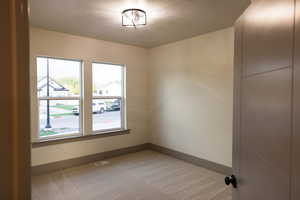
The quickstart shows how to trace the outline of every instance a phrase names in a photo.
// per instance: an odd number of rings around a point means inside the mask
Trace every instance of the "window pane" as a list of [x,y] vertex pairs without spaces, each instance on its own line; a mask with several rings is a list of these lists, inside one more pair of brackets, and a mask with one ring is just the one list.
[[[37,57],[37,74],[38,78],[37,76],[38,84],[39,82],[42,78],[47,76],[47,58],[41,57]],[[38,85],[39,87],[39,84]]]
[[121,100],[117,99],[108,99],[102,100],[94,99],[93,102],[93,131],[105,130],[110,129],[120,129],[121,127]]
[[93,96],[121,96],[122,94],[122,66],[106,64],[93,63]]
[[[39,115],[40,125],[39,123],[40,131],[40,136],[43,137],[56,135],[67,134],[72,134],[80,132],[80,111],[79,100],[40,100],[39,111]],[[49,114],[48,112],[49,109]]]
[[38,57],[37,60],[37,70],[38,78],[37,76],[38,83],[37,81],[38,96],[41,97],[47,97],[45,96],[53,97],[80,96],[80,78],[81,62],[79,61],[68,60],[48,58]]

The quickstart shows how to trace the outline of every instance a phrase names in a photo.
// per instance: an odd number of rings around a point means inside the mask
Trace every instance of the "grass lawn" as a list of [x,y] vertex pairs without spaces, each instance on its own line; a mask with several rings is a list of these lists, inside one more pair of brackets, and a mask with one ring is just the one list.
[[66,105],[62,104],[60,105],[50,106],[53,108],[61,109],[66,111],[70,111],[68,112],[63,113],[51,114],[51,117],[56,117],[65,116],[69,116],[73,115],[72,112],[73,107],[74,109],[74,105]]
[[72,113],[60,113],[58,114],[52,114],[49,116],[53,117],[57,117],[66,116],[70,116],[74,114]]
[[45,129],[40,130],[40,136],[47,136],[56,135],[60,133],[60,132],[69,129],[67,128],[60,128],[60,129],[55,131],[49,130],[43,130]]
[[72,111],[72,110],[74,107],[74,105],[65,105],[61,104],[63,105],[60,105],[50,106],[54,108],[62,109],[70,111]]
[[40,136],[47,136],[59,134],[57,132],[53,131],[49,131],[41,130],[40,132]]

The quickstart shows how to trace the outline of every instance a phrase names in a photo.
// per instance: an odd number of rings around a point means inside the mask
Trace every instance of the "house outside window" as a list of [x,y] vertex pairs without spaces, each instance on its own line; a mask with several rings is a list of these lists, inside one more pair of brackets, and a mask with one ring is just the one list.
[[37,92],[39,107],[39,136],[41,139],[45,138],[73,136],[81,135],[81,118],[80,114],[73,116],[72,111],[74,107],[81,108],[81,73],[82,61],[61,59],[42,57],[37,57]]
[[125,113],[124,104],[125,106],[124,99],[124,75],[125,71],[124,66],[120,65],[116,65],[101,63],[97,63],[92,63],[93,85],[93,104],[104,104],[106,112],[106,118],[98,115],[93,114],[92,124],[93,126],[93,132],[100,132],[103,130],[107,130],[124,129],[125,125],[124,118],[124,111]]
[[[36,95],[38,99],[38,131],[37,138],[39,141],[71,137],[76,137],[94,134],[102,134],[116,130],[121,130],[126,129],[125,100],[125,66],[121,65],[99,63],[93,62],[90,67],[84,65],[84,61],[79,60],[65,59],[46,57],[37,57],[37,72]],[[82,79],[87,76],[93,78],[93,80],[85,81]],[[89,126],[85,126],[90,123],[92,126],[89,131]],[[91,101],[87,96],[92,96]],[[92,88],[92,90],[84,89],[86,88]]]

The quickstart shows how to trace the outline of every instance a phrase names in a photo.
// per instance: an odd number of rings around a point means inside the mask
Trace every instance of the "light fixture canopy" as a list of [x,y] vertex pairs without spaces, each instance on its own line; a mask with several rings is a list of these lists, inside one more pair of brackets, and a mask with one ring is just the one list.
[[122,26],[133,27],[137,28],[136,27],[138,26],[145,25],[147,24],[147,16],[145,11],[140,9],[132,8],[131,9],[127,9],[122,12]]

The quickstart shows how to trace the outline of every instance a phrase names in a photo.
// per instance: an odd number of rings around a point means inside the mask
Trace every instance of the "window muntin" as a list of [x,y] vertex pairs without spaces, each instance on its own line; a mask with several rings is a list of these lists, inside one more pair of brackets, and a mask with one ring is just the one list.
[[[92,63],[93,85],[93,104],[97,104],[93,106],[92,128],[94,133],[99,133],[107,131],[107,130],[124,129],[124,81],[124,66],[120,65],[107,64],[101,63]],[[103,112],[93,112],[100,103],[102,104],[102,110],[106,110]]]
[[[81,117],[80,113],[81,109],[81,68],[82,64],[81,61],[42,57],[37,57],[37,94],[39,102],[39,139],[45,139],[55,137],[63,137],[67,136],[80,135],[81,131]],[[76,109],[78,113],[75,113]]]

